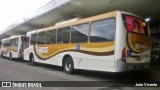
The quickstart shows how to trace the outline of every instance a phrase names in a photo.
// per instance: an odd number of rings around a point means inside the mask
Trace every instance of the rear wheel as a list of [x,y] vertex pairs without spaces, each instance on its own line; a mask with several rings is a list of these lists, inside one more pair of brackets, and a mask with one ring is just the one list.
[[69,74],[73,73],[74,68],[74,64],[72,58],[71,57],[67,57],[67,59],[66,57],[63,63],[63,68],[65,72]]

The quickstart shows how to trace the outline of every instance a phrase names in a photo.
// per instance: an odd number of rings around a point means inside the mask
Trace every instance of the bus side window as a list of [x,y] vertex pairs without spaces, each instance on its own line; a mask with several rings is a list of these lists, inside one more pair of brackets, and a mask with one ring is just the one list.
[[55,44],[56,42],[56,30],[50,30],[52,31],[47,31],[47,34],[46,37],[47,35],[46,40],[46,44]]
[[36,43],[37,37],[37,33],[31,35],[30,45],[35,45]]
[[16,39],[11,39],[10,42],[10,46],[16,46]]
[[10,46],[9,40],[8,39],[6,44],[8,45],[6,46]]
[[65,27],[67,28],[62,28],[58,30],[57,35],[57,43],[60,44],[69,43],[70,33],[70,29],[71,31],[70,27]]
[[40,32],[38,33],[37,44],[45,44],[45,42],[46,32]]
[[110,41],[114,41],[115,37],[115,30],[116,24],[115,19],[111,18],[109,19],[101,20],[92,22],[91,26],[91,30],[90,41],[93,42],[99,42]]
[[11,39],[10,42],[10,46],[14,46],[13,41],[13,39]]
[[19,38],[16,38],[15,41],[15,46],[18,46],[19,40]]
[[86,42],[88,41],[89,25],[90,24],[87,23],[78,25],[72,27],[71,36],[71,42],[73,43]]
[[10,42],[10,46],[18,46],[18,40],[19,42],[18,38],[14,39],[11,39]]

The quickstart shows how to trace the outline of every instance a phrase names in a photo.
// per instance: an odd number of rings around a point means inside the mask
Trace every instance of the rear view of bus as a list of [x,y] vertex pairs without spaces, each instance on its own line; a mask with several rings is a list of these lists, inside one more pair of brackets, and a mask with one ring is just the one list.
[[115,70],[116,72],[123,71],[137,70],[141,70],[149,68],[150,64],[150,60],[151,44],[151,38],[150,33],[148,27],[148,25],[144,20],[137,16],[129,13],[123,12],[118,12],[117,17],[117,24],[118,22],[116,29],[117,30],[116,37],[115,55]]

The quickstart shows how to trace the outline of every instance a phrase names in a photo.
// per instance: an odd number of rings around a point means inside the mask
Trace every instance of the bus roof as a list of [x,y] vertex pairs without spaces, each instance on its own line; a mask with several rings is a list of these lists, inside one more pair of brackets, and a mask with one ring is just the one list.
[[37,32],[37,30],[35,30],[33,31],[27,32],[26,35],[28,35],[33,34]]
[[14,36],[10,36],[10,38],[15,38],[21,36],[26,36],[24,35],[12,35]]
[[[115,10],[117,11],[114,11],[102,14],[94,16],[93,16],[86,18],[79,19],[75,20],[75,21],[72,19],[70,19],[74,21],[71,21],[71,22],[68,20],[66,21],[65,20],[63,24],[63,22],[61,22],[53,26],[45,28],[40,29],[33,31],[28,32],[27,35],[30,34],[36,33],[36,31],[39,32],[47,31],[56,29],[60,28],[67,27],[80,24],[91,22],[98,20],[103,20],[101,19],[116,17],[116,16],[118,12],[126,14],[133,15],[137,17],[140,17],[134,14],[122,11]],[[66,22],[68,21],[69,21],[69,22]]]
[[47,30],[53,30],[54,29],[66,27],[74,25],[76,25],[89,22],[98,20],[108,18],[114,17],[117,13],[119,11],[113,11],[111,12],[106,13],[99,15],[93,16],[86,18],[79,19],[71,22],[58,24],[53,26],[48,27],[36,30],[28,32],[27,33],[26,35],[28,35],[38,32],[47,31],[45,30],[49,31]]
[[11,39],[20,37],[21,36],[26,36],[24,35],[15,35],[11,36],[7,38],[2,39],[1,42],[3,42],[3,41]]

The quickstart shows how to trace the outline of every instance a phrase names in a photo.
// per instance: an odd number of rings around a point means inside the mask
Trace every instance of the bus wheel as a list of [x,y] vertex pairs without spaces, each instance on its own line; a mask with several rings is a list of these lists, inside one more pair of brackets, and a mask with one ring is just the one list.
[[67,57],[67,59],[66,57],[63,64],[63,68],[65,72],[69,74],[73,73],[74,68],[74,64],[72,58],[71,57]]
[[9,61],[10,59],[12,61],[13,60],[12,55],[12,53],[10,53]]
[[34,56],[32,54],[30,57],[31,64],[34,65],[35,65]]

